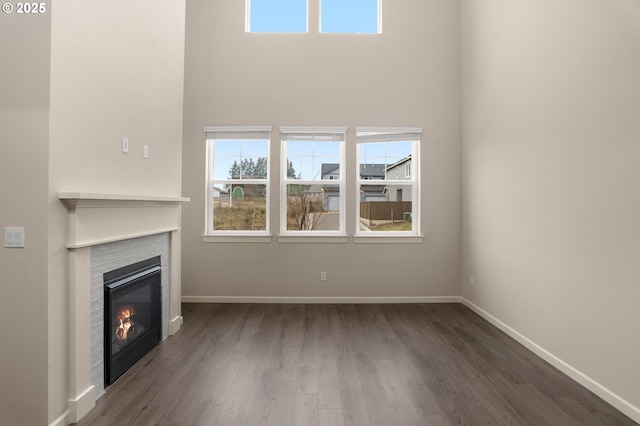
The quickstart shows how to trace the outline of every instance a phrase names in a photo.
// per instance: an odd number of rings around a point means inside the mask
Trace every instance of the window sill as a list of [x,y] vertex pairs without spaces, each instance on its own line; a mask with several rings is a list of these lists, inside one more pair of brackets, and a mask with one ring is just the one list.
[[394,235],[354,235],[353,238],[353,242],[357,244],[421,244],[423,241],[423,235],[412,235],[408,236]]
[[306,234],[308,235],[282,235],[278,236],[278,242],[281,243],[344,243],[348,243],[348,237],[345,235],[335,235],[331,236],[325,235],[319,235],[315,236]]
[[236,234],[230,234],[228,235],[203,235],[201,240],[205,243],[272,243],[272,235],[258,235]]

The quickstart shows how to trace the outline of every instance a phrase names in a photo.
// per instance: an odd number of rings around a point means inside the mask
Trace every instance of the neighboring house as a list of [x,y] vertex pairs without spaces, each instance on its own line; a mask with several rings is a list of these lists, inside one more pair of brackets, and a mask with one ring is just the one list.
[[[360,180],[385,180],[385,164],[360,164]],[[326,180],[331,180],[338,179],[340,175],[339,164],[331,163],[323,163],[321,169],[321,179]]]
[[[385,180],[410,180],[412,171],[411,164],[411,156],[408,156],[389,166],[385,170]],[[386,199],[389,201],[399,202],[404,201],[411,201],[411,195],[412,187],[408,185],[406,186],[397,184],[395,185],[387,185],[385,190],[386,194]]]
[[360,164],[360,179],[365,180],[385,180],[385,164]]
[[[385,180],[385,164],[360,164],[360,180]],[[360,190],[360,201],[386,201],[385,194],[385,185],[365,185]],[[324,193],[323,204],[326,210],[338,210],[339,196],[337,188],[331,186],[327,186],[323,188]],[[322,164],[321,173],[321,179],[326,180],[331,180],[338,179],[340,175],[339,164],[331,163]]]
[[228,189],[224,189],[214,186],[213,187],[213,196],[214,198],[218,198],[222,195],[227,195],[228,197]]
[[323,163],[321,166],[321,180],[331,180],[338,179],[340,171],[339,170],[339,164],[331,163]]

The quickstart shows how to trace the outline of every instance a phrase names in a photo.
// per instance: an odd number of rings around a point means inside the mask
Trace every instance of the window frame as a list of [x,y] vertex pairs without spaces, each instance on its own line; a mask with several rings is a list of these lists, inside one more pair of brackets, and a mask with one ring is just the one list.
[[[406,127],[356,127],[356,170],[360,170],[361,159],[360,154],[361,144],[382,142],[378,139],[385,139],[384,142],[411,142],[412,146],[410,162],[403,166],[404,178],[379,180],[379,182],[391,182],[398,186],[411,186],[412,216],[412,229],[408,231],[362,231],[360,225],[360,192],[362,185],[370,185],[377,181],[361,178],[360,173],[356,174],[355,191],[356,197],[354,242],[358,243],[369,242],[401,242],[418,243],[422,242],[420,214],[421,207],[420,190],[420,149],[422,137],[422,128]],[[409,164],[410,169],[408,177],[406,171]],[[372,134],[368,139],[364,134]]]
[[[205,221],[203,241],[208,242],[228,241],[230,240],[237,241],[243,237],[248,242],[271,242],[270,220],[271,212],[270,204],[271,194],[271,148],[272,126],[205,126],[204,130],[206,138],[206,149],[205,198],[206,202],[205,209]],[[214,230],[214,211],[213,207],[214,197],[213,187],[217,184],[232,184],[236,182],[241,182],[248,185],[265,185],[265,230]],[[229,178],[223,179],[214,177],[215,141],[227,139],[214,136],[228,134],[231,140],[236,139],[241,140],[266,140],[267,156],[267,174],[265,179],[237,179]],[[256,136],[256,138],[239,138],[238,135]]]
[[[347,127],[318,127],[296,126],[281,126],[280,130],[281,136],[280,153],[281,157],[280,176],[280,219],[279,242],[347,242],[346,222],[346,139]],[[288,185],[292,183],[311,184],[318,184],[323,181],[322,177],[315,179],[290,179],[287,175],[288,163],[289,159],[287,146],[290,136],[284,135],[295,135],[300,137],[302,141],[323,141],[315,138],[324,136],[342,134],[341,140],[334,141],[339,144],[338,152],[340,157],[339,166],[340,174],[339,179],[325,179],[325,181],[330,182],[332,186],[338,186],[339,192],[339,225],[338,230],[287,230],[287,219]]]

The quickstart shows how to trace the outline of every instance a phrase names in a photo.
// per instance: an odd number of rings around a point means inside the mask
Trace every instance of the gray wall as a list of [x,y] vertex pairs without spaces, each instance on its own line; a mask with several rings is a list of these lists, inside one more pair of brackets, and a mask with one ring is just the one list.
[[[57,1],[52,15],[49,186],[49,381],[49,419],[53,422],[67,407],[68,350],[68,290],[66,237],[67,211],[57,197],[58,191],[166,196],[181,196],[181,149],[185,2],[172,0],[160,2],[148,0],[133,3],[122,0],[97,0],[91,2]],[[122,137],[130,138],[130,154],[122,154]],[[149,159],[143,159],[143,144],[149,145]]]
[[[459,294],[461,250],[461,145],[459,111],[459,29],[458,2],[445,1],[394,0],[383,5],[382,35],[351,35],[317,34],[317,0],[309,1],[311,31],[307,34],[248,34],[244,32],[244,2],[194,0],[187,3],[183,171],[183,193],[193,200],[183,208],[183,296],[338,297],[450,296]],[[203,243],[205,179],[205,125],[274,125],[272,148],[272,204],[271,229],[277,235],[279,208],[279,125],[348,126],[346,164],[355,164],[355,126],[410,126],[424,128],[421,148],[422,178],[421,188],[423,244],[395,245],[392,251],[383,246],[367,244]],[[356,189],[354,184],[347,186],[347,230],[351,235],[355,230]],[[348,167],[347,176],[353,182],[358,167]],[[327,271],[327,282],[320,282],[320,270]]]
[[[464,180],[464,264],[462,295],[600,386],[635,406],[635,419],[640,418],[640,370],[639,309],[640,293],[640,27],[640,4],[637,0],[599,1],[542,0],[533,2],[462,1],[463,54]],[[468,286],[470,274],[475,277],[475,287]]]
[[[144,1],[133,3],[122,0],[98,0],[86,3],[60,0],[53,5],[46,1],[46,12],[39,15],[1,14],[0,19],[0,195],[0,232],[7,226],[25,226],[27,246],[23,249],[0,249],[0,269],[2,273],[0,310],[9,321],[0,321],[2,348],[0,354],[0,424],[48,424],[55,421],[64,422],[67,407],[69,371],[68,260],[66,245],[67,212],[56,196],[59,191],[179,196],[181,189],[181,156],[184,38],[184,1]],[[131,137],[131,151],[128,156],[121,153],[122,136]],[[150,145],[150,159],[142,159],[142,146]]]
[[24,249],[6,249],[0,246],[0,287],[2,291],[0,310],[4,319],[0,323],[0,424],[46,424],[47,407],[47,204],[49,101],[49,71],[51,14],[35,15],[2,14],[0,19],[0,234],[4,243],[4,226],[23,226],[26,230],[26,245]]

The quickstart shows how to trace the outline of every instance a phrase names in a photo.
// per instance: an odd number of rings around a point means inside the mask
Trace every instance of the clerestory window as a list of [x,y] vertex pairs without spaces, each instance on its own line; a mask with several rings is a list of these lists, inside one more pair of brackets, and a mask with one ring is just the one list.
[[320,0],[320,33],[345,33],[376,34],[381,32],[380,17],[380,0]]
[[[245,31],[255,33],[307,33],[309,26],[309,5],[307,0],[246,0],[246,16]],[[376,34],[381,33],[381,0],[319,0],[319,27],[321,33],[337,33]]]
[[246,32],[272,32],[303,33],[307,32],[308,24],[308,11],[307,0],[247,0],[246,7]]

